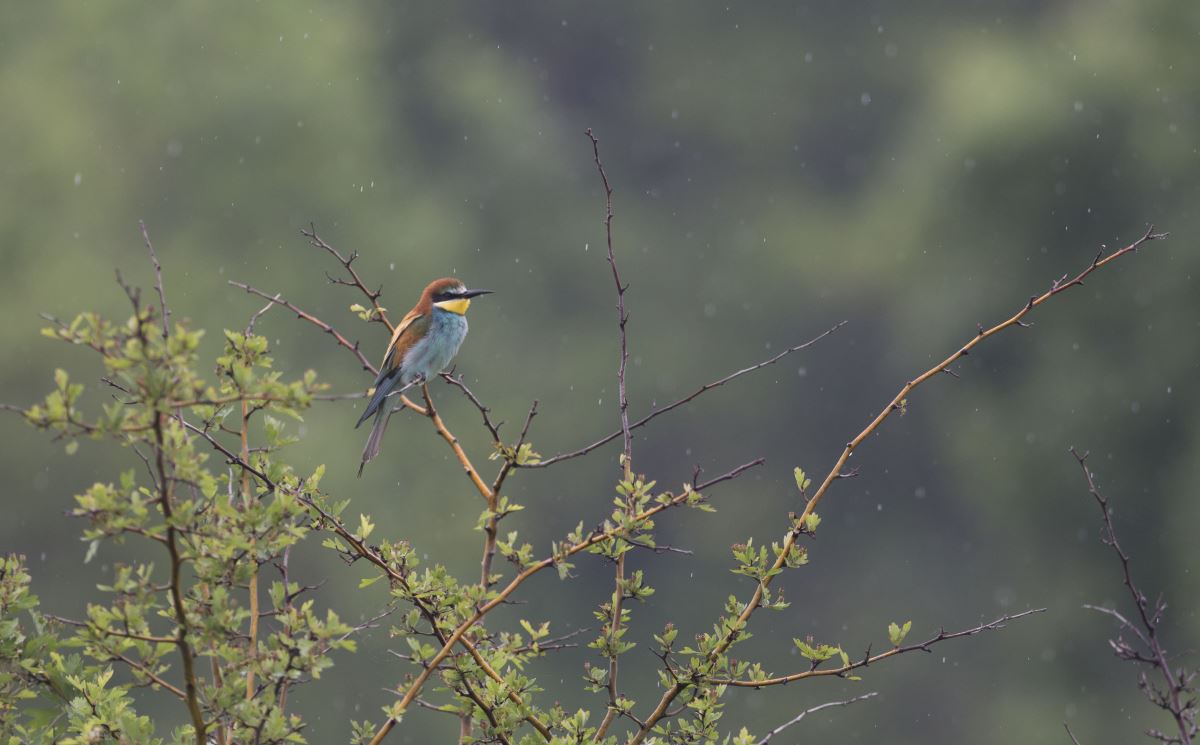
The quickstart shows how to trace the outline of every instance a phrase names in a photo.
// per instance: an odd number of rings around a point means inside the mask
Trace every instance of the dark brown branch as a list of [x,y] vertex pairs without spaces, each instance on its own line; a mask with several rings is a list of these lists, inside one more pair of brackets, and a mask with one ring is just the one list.
[[466,386],[462,375],[454,376],[452,371],[440,373],[440,377],[452,386],[458,388],[472,403],[479,411],[482,417],[484,426],[488,431],[495,445],[502,444],[499,429],[502,423],[493,423],[490,417],[491,409],[482,403],[480,399]]
[[[559,649],[578,647],[577,644],[569,643],[565,643],[569,640],[589,631],[589,628],[583,627],[563,635],[555,637],[536,643],[537,651],[544,652]],[[534,647],[534,643],[529,643],[517,649],[517,653],[522,653],[532,651]]]
[[626,536],[621,539],[634,546],[648,550],[654,553],[676,553],[686,555],[694,555],[693,551],[665,544],[651,544]]
[[512,449],[513,459],[506,458],[493,482],[491,489],[497,496],[506,478],[516,466],[515,460],[526,440],[533,418],[537,415],[539,402],[535,399],[531,405],[517,440]]
[[331,255],[340,263],[351,278],[349,281],[336,278],[326,275],[331,283],[357,287],[372,305],[375,312],[374,318],[385,325],[390,332],[394,332],[394,326],[387,316],[385,310],[378,301],[382,294],[382,288],[372,291],[365,285],[352,264],[358,257],[357,252],[352,252],[349,256],[345,256],[317,235],[314,224],[310,223],[309,230],[301,229],[301,234],[307,238],[312,246],[323,249]]
[[249,285],[230,279],[229,284],[245,291],[250,294],[255,295],[282,306],[295,313],[297,317],[310,323],[332,336],[339,344],[352,352],[365,370],[373,375],[377,375],[377,369],[360,350],[358,341],[351,343],[347,338],[337,331],[330,325],[283,298],[280,292],[273,296]]
[[[628,417],[628,405],[625,375],[628,356],[626,327],[629,318],[624,303],[624,296],[629,286],[622,283],[614,252],[612,226],[614,214],[612,203],[613,191],[600,158],[598,140],[589,127],[585,132],[592,145],[594,162],[602,182],[605,193],[606,206],[604,223],[606,235],[607,259],[611,269],[617,295],[617,302],[620,356],[617,372],[621,428],[623,440],[623,453],[626,464],[631,458],[631,435]],[[625,478],[629,477],[627,466]]]
[[933,645],[948,640],[972,636],[985,632],[1002,629],[1010,622],[1034,614],[1044,612],[1046,608],[1037,608],[1014,614],[1010,614],[965,630],[954,632],[941,631],[936,635],[925,641],[905,646],[899,646],[875,655],[865,655],[862,659],[834,668],[814,668],[791,674],[758,680],[714,678],[705,681],[711,684],[753,688],[757,689],[777,685],[782,685],[808,678],[830,676],[841,677],[855,670],[894,656],[915,651],[930,652]]
[[206,745],[206,727],[199,703],[197,681],[194,665],[194,652],[187,638],[190,631],[190,623],[184,607],[181,573],[183,563],[177,544],[177,530],[173,525],[173,500],[166,465],[164,423],[167,415],[160,413],[155,416],[154,430],[155,438],[155,464],[159,482],[159,503],[167,529],[167,548],[170,560],[170,595],[177,624],[177,632],[175,640],[181,655],[185,686],[185,696],[194,729],[197,745]]
[[[608,262],[610,266],[617,296],[616,305],[618,316],[619,346],[619,361],[617,371],[619,414],[623,445],[620,463],[623,481],[632,482],[632,440],[628,414],[628,402],[626,384],[628,314],[625,308],[624,296],[628,286],[622,283],[614,251],[612,225],[614,214],[612,204],[613,191],[600,158],[598,140],[589,127],[585,132],[592,145],[593,159],[605,192],[605,230]],[[607,679],[609,705],[604,718],[597,729],[592,741],[597,744],[603,741],[611,724],[620,713],[618,682],[619,666],[618,653],[614,650],[609,655],[609,669]],[[625,580],[625,555],[622,551],[616,558],[614,572],[614,588],[609,606],[611,616],[608,634],[610,645],[614,644],[622,628],[623,587]],[[627,512],[632,515],[635,508],[630,502]]]
[[1163,742],[1190,745],[1200,729],[1197,720],[1197,703],[1193,695],[1195,690],[1191,684],[1197,674],[1173,669],[1159,637],[1159,627],[1166,604],[1160,599],[1151,607],[1151,603],[1135,582],[1131,570],[1131,559],[1118,542],[1107,498],[1099,490],[1093,473],[1087,464],[1088,453],[1080,454],[1073,446],[1069,450],[1080,466],[1088,489],[1102,515],[1103,525],[1102,542],[1110,547],[1120,562],[1123,582],[1138,612],[1136,624],[1114,609],[1092,606],[1084,606],[1111,616],[1118,620],[1121,629],[1134,633],[1146,649],[1144,653],[1134,648],[1120,636],[1108,642],[1118,658],[1149,665],[1158,671],[1165,689],[1158,688],[1142,676],[1140,686],[1149,700],[1169,713],[1175,722],[1179,735],[1167,735],[1151,729],[1147,734]]
[[111,636],[155,643],[175,644],[177,640],[173,637],[166,637],[140,634],[133,632],[108,628],[101,628],[90,623],[52,614],[44,614],[45,617],[68,626],[88,629],[94,633],[104,636]]
[[497,548],[498,523],[501,517],[496,511],[500,491],[507,477],[512,471],[516,458],[525,442],[531,422],[537,413],[538,401],[534,399],[517,441],[513,447],[513,458],[505,458],[490,488],[489,509],[494,513],[485,521],[484,530],[485,535],[481,563],[481,572],[480,587],[486,591],[492,585],[491,572]]

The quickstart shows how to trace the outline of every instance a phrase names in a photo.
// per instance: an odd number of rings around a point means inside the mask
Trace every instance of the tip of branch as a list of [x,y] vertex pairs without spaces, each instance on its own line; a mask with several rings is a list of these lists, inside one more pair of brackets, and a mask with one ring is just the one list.
[[1148,223],[1147,228],[1143,236],[1143,240],[1154,240],[1167,234],[1166,233],[1158,234],[1155,233],[1155,225],[1152,223]]

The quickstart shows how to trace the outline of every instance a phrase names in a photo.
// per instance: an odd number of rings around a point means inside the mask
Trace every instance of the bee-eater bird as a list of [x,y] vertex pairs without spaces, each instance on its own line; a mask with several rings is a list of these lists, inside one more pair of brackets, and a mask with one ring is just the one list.
[[418,302],[396,326],[374,384],[374,392],[367,407],[356,424],[356,428],[374,413],[375,421],[363,452],[358,473],[360,477],[365,464],[378,455],[391,406],[387,402],[388,395],[397,395],[408,388],[425,382],[445,369],[457,353],[468,331],[468,325],[465,315],[473,297],[491,293],[491,290],[469,289],[457,278],[444,278],[433,281],[425,288]]

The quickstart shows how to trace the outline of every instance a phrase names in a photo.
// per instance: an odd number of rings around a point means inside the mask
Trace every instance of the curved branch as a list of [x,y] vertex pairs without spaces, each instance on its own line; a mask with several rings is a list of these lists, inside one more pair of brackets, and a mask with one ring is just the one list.
[[971,628],[955,632],[940,631],[937,635],[923,642],[905,646],[898,646],[873,656],[868,655],[857,661],[834,668],[818,668],[787,675],[757,680],[731,679],[707,679],[707,683],[736,687],[761,688],[786,684],[807,678],[832,676],[841,677],[856,669],[868,666],[882,660],[902,654],[915,651],[929,652],[931,646],[943,641],[976,635],[986,631],[1002,629],[1007,623],[1033,614],[1045,612],[1046,608],[1036,608],[1014,614],[1002,616],[990,622],[984,623]]
[[[952,354],[907,383],[863,430],[848,443],[799,516],[791,522],[793,526],[786,535],[779,555],[763,579],[759,581],[739,616],[708,656],[710,662],[726,652],[759,606],[764,593],[785,563],[800,534],[798,526],[803,526],[805,519],[812,514],[832,483],[840,477],[847,461],[861,443],[874,433],[893,412],[900,409],[911,391],[930,379],[942,373],[981,342],[1013,326],[1026,326],[1023,320],[1032,310],[1073,286],[1080,285],[1093,272],[1125,255],[1136,251],[1146,242],[1165,238],[1167,234],[1155,233],[1152,224],[1143,235],[1131,244],[1105,257],[1101,250],[1088,266],[1068,281],[1065,276],[1054,281],[1049,289],[1041,294],[1032,296],[1013,316],[987,329],[980,327],[976,335]],[[685,686],[677,682],[665,692],[646,723],[630,741],[629,745],[640,745],[674,700]]]
[[354,252],[347,256],[343,256],[340,252],[317,235],[314,223],[310,223],[309,230],[301,229],[301,234],[307,238],[312,246],[323,249],[334,257],[351,277],[350,281],[329,277],[329,281],[334,284],[341,284],[358,288],[372,305],[377,320],[385,325],[390,333],[394,332],[395,327],[386,314],[386,310],[377,302],[382,293],[382,288],[373,292],[367,288],[352,265],[358,257],[358,253]]
[[[805,349],[815,344],[844,326],[849,321],[841,321],[815,337],[801,344],[788,348],[777,354],[756,364],[743,368],[715,381],[703,385],[692,393],[661,408],[656,408],[642,418],[630,424],[630,430],[638,429],[659,416],[688,403],[708,391],[721,386],[739,377],[775,363],[788,355]],[[545,468],[559,462],[582,456],[622,436],[622,430],[618,430],[578,450],[560,453],[540,461],[519,466],[526,469]]]

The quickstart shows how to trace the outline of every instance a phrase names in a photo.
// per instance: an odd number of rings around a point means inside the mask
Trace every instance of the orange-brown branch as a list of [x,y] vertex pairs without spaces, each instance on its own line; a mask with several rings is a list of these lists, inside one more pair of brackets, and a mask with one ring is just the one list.
[[422,386],[422,391],[426,405],[423,410],[433,423],[438,433],[449,445],[475,487],[487,503],[489,509],[494,509],[496,496],[492,490],[484,481],[469,459],[456,437],[447,427],[433,404],[427,384]]
[[[1069,280],[1066,275],[1053,283],[1047,291],[1031,297],[1022,308],[1009,318],[987,329],[980,328],[977,334],[948,357],[905,384],[900,390],[866,427],[848,443],[793,525],[802,525],[805,518],[811,515],[833,482],[843,473],[842,469],[857,447],[879,428],[882,423],[895,411],[901,408],[901,404],[912,391],[928,380],[948,370],[950,366],[983,341],[1013,326],[1023,325],[1023,319],[1035,308],[1057,295],[1074,286],[1079,285],[1094,271],[1137,249],[1148,241],[1165,238],[1167,234],[1157,234],[1151,225],[1139,239],[1106,257],[1100,252],[1087,267]],[[709,655],[710,662],[728,650],[758,607],[764,593],[785,563],[800,534],[794,527],[787,534],[777,558],[764,578],[760,580],[737,620]],[[629,745],[639,745],[668,710],[669,705],[684,688],[684,684],[676,683],[664,693],[655,709],[632,739]]]

